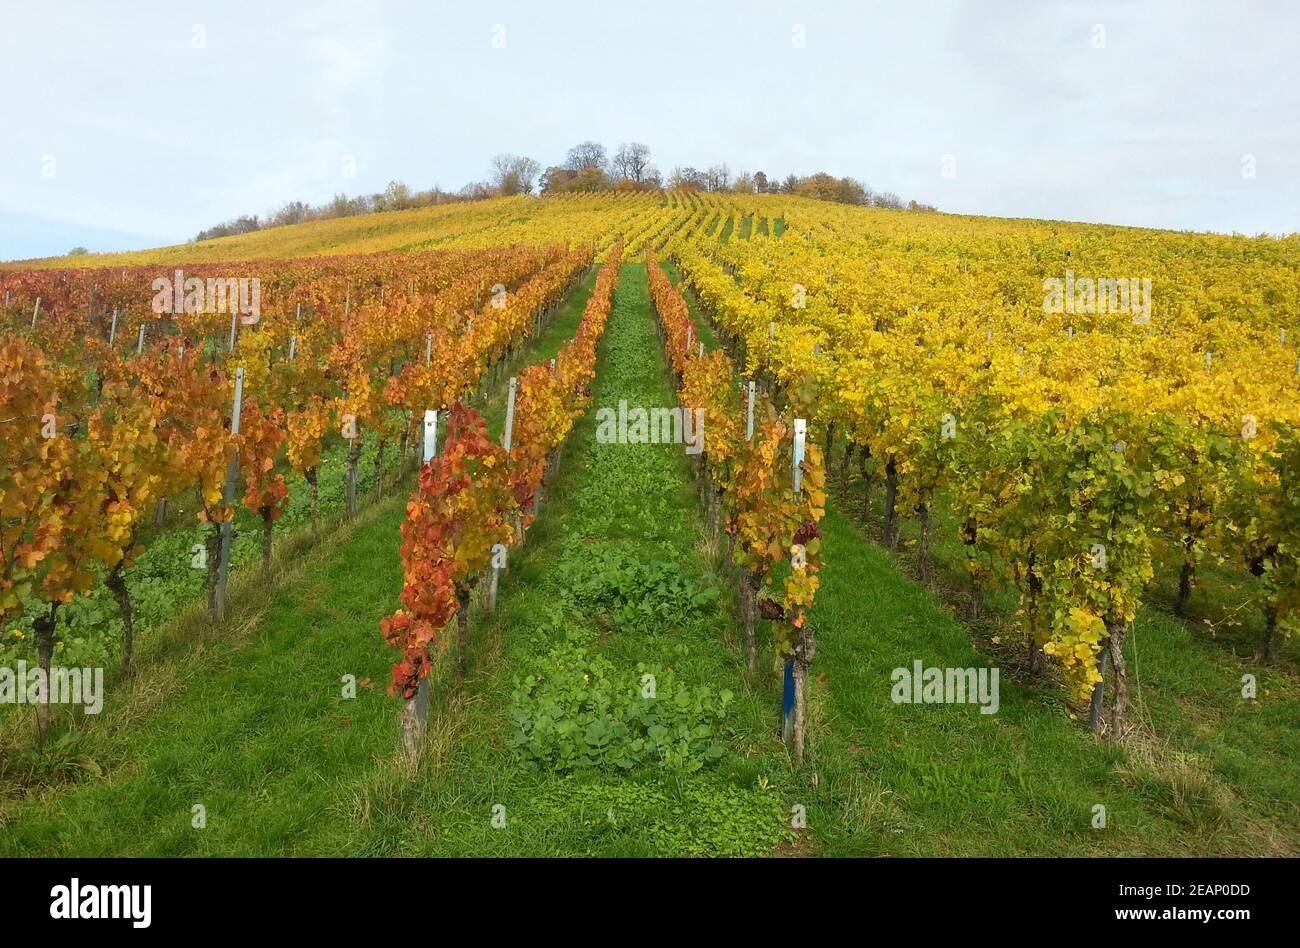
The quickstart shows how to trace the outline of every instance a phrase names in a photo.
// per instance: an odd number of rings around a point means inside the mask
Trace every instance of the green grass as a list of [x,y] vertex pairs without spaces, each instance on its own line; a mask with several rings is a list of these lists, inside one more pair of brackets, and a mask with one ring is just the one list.
[[[1097,741],[1067,715],[1057,686],[1018,683],[1008,656],[985,626],[969,627],[937,591],[906,576],[908,560],[871,542],[849,500],[860,485],[838,486],[826,516],[823,585],[810,618],[821,646],[810,674],[808,764],[795,772],[778,737],[779,673],[764,632],[758,674],[746,676],[731,593],[701,519],[689,461],[680,446],[597,444],[595,408],[672,406],[675,398],[648,304],[644,266],[625,265],[598,360],[593,406],[569,437],[560,471],[546,488],[542,515],[512,558],[494,616],[474,608],[469,676],[456,685],[444,654],[434,674],[427,745],[415,769],[396,758],[398,702],[383,693],[392,656],[378,633],[378,620],[394,608],[401,583],[397,530],[403,512],[397,495],[368,509],[354,525],[288,566],[282,584],[241,599],[228,626],[200,631],[143,667],[130,695],[88,725],[75,750],[103,773],[0,802],[0,854],[681,855],[1249,855],[1293,853],[1297,850],[1297,719],[1292,665],[1262,673],[1260,701],[1243,706],[1230,686],[1245,668],[1231,641],[1211,641],[1155,610],[1143,611],[1135,634],[1137,699],[1155,736],[1121,747]],[[513,710],[536,711],[513,695],[522,676],[547,667],[552,650],[563,644],[605,663],[622,682],[651,667],[661,683],[735,695],[708,736],[722,751],[693,772],[654,763],[567,772],[512,749]],[[971,705],[899,705],[891,701],[891,671],[919,659],[929,666],[1002,666],[1000,710],[987,716]],[[580,292],[560,311],[529,357],[546,359],[572,331],[585,296]],[[345,673],[374,683],[351,700],[340,694]],[[936,524],[939,584],[950,556],[942,524]],[[718,344],[693,300],[687,299],[707,347]],[[789,830],[791,807],[807,809],[807,831]],[[500,430],[500,389],[487,400],[490,423]],[[189,826],[194,804],[207,807],[207,829]],[[1096,805],[1107,807],[1108,828],[1091,827]],[[992,624],[1007,620],[994,600]]]

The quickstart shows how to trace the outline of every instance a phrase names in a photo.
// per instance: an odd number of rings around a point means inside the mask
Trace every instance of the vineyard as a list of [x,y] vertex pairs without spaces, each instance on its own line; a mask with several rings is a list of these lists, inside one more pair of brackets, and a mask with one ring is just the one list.
[[[1297,855],[1300,837],[1300,251],[1295,241],[859,208],[788,196],[667,191],[504,198],[294,225],[152,251],[0,265],[0,668],[23,670],[0,681],[0,851],[7,855]],[[70,701],[54,684],[66,669],[103,684],[91,698]]]

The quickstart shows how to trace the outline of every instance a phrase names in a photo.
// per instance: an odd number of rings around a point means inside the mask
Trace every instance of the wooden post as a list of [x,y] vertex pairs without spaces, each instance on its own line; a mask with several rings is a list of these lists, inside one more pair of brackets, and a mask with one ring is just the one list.
[[41,297],[38,296],[36,299],[32,318],[31,329],[34,330],[36,326],[37,318],[39,314],[41,302]]
[[146,326],[143,322],[139,328],[136,354],[141,355],[143,351]]
[[119,313],[117,308],[114,308],[112,318],[109,343],[110,347],[114,344]]

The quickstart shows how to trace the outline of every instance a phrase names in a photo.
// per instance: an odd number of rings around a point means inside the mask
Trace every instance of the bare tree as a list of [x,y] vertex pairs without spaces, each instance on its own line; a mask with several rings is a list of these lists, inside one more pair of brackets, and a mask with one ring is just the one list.
[[411,206],[411,193],[409,187],[403,183],[395,180],[389,182],[384,191],[380,194],[375,195],[375,210],[386,211],[402,210]]
[[707,176],[693,167],[675,167],[669,179],[669,187],[693,190],[704,190],[707,186]]
[[730,168],[724,163],[717,165],[711,166],[705,173],[707,190],[714,192],[725,191],[729,189],[731,180]]
[[493,158],[491,165],[493,183],[502,195],[532,194],[542,167],[532,158],[507,154],[499,154]]
[[567,155],[565,165],[567,169],[576,173],[588,167],[596,167],[603,170],[607,162],[606,150],[602,144],[592,141],[585,141],[570,148]]
[[618,177],[638,183],[642,182],[650,161],[650,151],[647,145],[636,142],[631,142],[620,145],[613,160],[614,171]]

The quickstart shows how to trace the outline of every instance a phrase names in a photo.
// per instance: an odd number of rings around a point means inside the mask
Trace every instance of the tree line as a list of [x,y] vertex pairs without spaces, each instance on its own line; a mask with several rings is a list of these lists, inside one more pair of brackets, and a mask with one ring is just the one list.
[[382,192],[350,197],[340,192],[321,206],[293,200],[263,215],[242,215],[199,232],[193,240],[200,241],[304,222],[505,196],[617,190],[661,190],[665,188],[750,194],[786,194],[853,205],[934,212],[934,206],[901,199],[895,192],[874,190],[857,179],[820,172],[804,176],[789,174],[782,178],[770,177],[763,171],[733,173],[725,162],[701,169],[689,166],[675,168],[665,177],[652,161],[649,147],[639,142],[622,143],[611,155],[602,143],[588,140],[571,147],[561,163],[546,167],[530,157],[505,153],[493,157],[486,179],[469,183],[455,192],[434,188],[416,192],[400,181],[391,181]]

